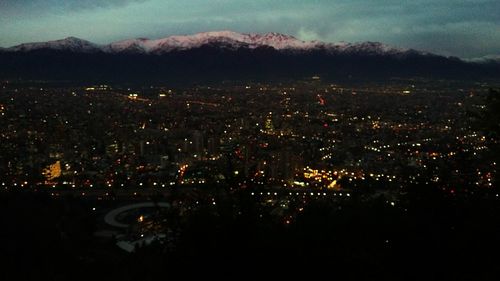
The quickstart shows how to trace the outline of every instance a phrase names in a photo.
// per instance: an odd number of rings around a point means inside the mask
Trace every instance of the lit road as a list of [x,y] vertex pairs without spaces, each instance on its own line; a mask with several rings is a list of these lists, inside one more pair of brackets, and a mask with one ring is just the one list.
[[116,217],[123,212],[135,209],[147,207],[154,207],[169,208],[170,204],[169,203],[161,202],[157,203],[149,202],[145,202],[143,203],[139,203],[131,204],[114,209],[112,211],[108,212],[104,218],[104,220],[107,224],[120,228],[126,228],[130,225],[122,223],[116,220]]

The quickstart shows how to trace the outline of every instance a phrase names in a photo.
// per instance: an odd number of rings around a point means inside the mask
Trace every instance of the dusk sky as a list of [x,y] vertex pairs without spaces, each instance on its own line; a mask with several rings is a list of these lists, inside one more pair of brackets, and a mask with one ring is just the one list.
[[0,47],[7,47],[26,42],[53,40],[73,36],[99,43],[104,43],[137,37],[158,38],[176,35],[218,30],[231,30],[239,32],[278,32],[293,35],[303,40],[342,41],[354,42],[365,41],[377,41],[400,47],[405,47],[466,58],[500,54],[500,0],[415,0],[411,1],[397,0],[291,0],[273,1],[255,0],[251,1],[235,0],[52,0],[0,0]]

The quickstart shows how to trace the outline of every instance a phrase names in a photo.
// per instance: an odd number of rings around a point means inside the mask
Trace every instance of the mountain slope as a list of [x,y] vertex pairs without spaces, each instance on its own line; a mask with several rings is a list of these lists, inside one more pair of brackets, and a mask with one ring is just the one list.
[[5,49],[6,51],[17,52],[29,52],[39,50],[49,50],[66,51],[87,53],[92,52],[97,52],[102,50],[102,47],[98,45],[88,41],[73,37],[68,37],[64,39],[45,42],[27,43],[22,44],[9,48]]
[[373,42],[366,42],[353,44],[341,42],[339,43],[327,43],[316,41],[302,41],[292,36],[276,33],[255,34],[255,33],[246,34],[229,31],[216,31],[212,32],[207,32],[190,35],[172,36],[161,39],[152,40],[144,38],[130,39],[111,43],[107,45],[100,45],[84,40],[73,37],[53,41],[33,43],[27,43],[11,47],[5,50],[15,52],[29,52],[39,50],[52,50],[78,52],[82,52],[86,53],[93,52],[118,53],[124,52],[129,53],[145,53],[160,54],[172,51],[176,51],[194,49],[206,45],[217,45],[232,49],[242,48],[243,47],[251,49],[262,47],[269,47],[279,50],[296,50],[308,51],[321,49],[329,51],[333,53],[346,52],[363,52],[377,54],[395,54],[408,52],[408,49],[400,49],[379,43]]
[[228,31],[218,31],[185,36],[173,36],[162,39],[152,40],[141,38],[116,42],[106,45],[100,45],[72,37],[49,42],[24,44],[6,49],[0,53],[0,78],[7,78],[98,81],[157,82],[180,82],[217,81],[227,79],[287,79],[318,75],[328,79],[365,79],[418,76],[438,78],[461,78],[475,79],[500,77],[500,67],[496,64],[484,64],[465,62],[456,58],[449,58],[409,49],[399,49],[375,42],[352,43],[327,43],[315,41],[302,41],[291,36],[276,33],[258,34],[244,34]]

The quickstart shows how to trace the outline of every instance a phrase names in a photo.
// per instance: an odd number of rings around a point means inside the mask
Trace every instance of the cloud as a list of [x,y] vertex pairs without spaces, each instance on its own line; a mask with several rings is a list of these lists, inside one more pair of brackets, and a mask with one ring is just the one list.
[[411,1],[391,0],[283,0],[279,1],[259,0],[248,1],[244,0],[72,0],[0,0],[0,45],[7,46],[26,41],[55,39],[71,35],[102,43],[133,37],[144,37],[159,38],[174,34],[187,34],[209,30],[228,29],[243,32],[263,32],[274,31],[294,35],[304,40],[346,41],[350,42],[369,41],[379,41],[403,47],[422,49],[443,54],[462,56],[477,56],[500,52],[500,0],[415,0]]
[[296,35],[296,37],[302,40],[307,41],[317,40],[321,40],[321,36],[316,32],[303,27],[301,27],[298,31]]
[[42,13],[62,12],[66,13],[77,12],[81,10],[103,8],[122,7],[132,3],[145,2],[149,0],[2,0],[0,3],[0,14],[13,15],[11,14],[23,15],[21,14]]

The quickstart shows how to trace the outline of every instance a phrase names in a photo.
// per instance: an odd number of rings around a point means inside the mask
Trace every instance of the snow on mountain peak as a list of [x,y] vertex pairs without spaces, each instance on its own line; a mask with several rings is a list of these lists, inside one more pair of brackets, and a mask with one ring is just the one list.
[[68,37],[63,39],[44,42],[25,43],[6,49],[12,51],[31,51],[43,49],[51,49],[65,51],[91,52],[99,51],[101,48],[101,46],[85,40],[74,37]]
[[206,45],[211,45],[235,49],[242,47],[253,49],[260,47],[271,47],[278,50],[304,51],[318,49],[323,49],[333,53],[345,52],[350,53],[356,53],[360,52],[368,54],[398,54],[407,52],[407,49],[399,49],[375,42],[366,42],[353,44],[344,42],[332,43],[326,43],[318,41],[303,41],[292,36],[274,32],[261,34],[257,33],[240,33],[227,30],[217,31],[204,32],[191,35],[175,35],[160,39],[151,39],[141,38],[124,40],[105,45],[98,45],[85,40],[73,37],[52,41],[36,43],[27,43],[5,49],[9,51],[29,51],[43,49],[49,49],[79,52],[136,53],[149,53],[158,54],[165,53],[176,50],[187,50],[200,47]]
[[302,49],[311,48],[319,45],[319,42],[304,42],[292,36],[272,32],[263,34],[251,33],[241,33],[226,30],[222,31],[214,31],[199,33],[191,35],[176,35],[154,40],[138,39],[125,40],[109,44],[104,49],[109,52],[114,52],[137,51],[145,53],[162,53],[174,50],[184,50],[196,48],[208,44],[220,44],[229,47],[237,48],[242,47],[252,48],[263,47],[271,47],[278,50],[287,49]]

